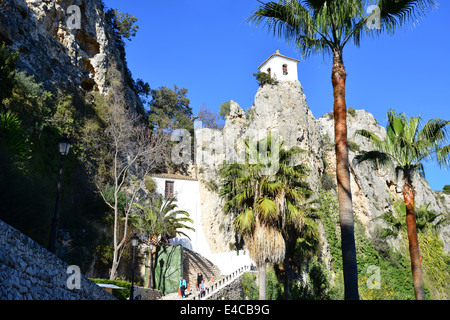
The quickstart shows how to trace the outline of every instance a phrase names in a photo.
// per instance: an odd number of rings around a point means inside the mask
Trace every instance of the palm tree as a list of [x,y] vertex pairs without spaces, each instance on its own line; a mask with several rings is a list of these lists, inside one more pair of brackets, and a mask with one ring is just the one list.
[[[149,199],[149,204],[145,206],[138,204],[134,204],[141,211],[140,214],[132,214],[129,219],[131,224],[143,232],[148,239],[147,244],[149,247],[146,262],[145,288],[149,286],[151,276],[148,270],[153,270],[153,266],[149,265],[150,255],[157,253],[157,247],[165,243],[163,239],[172,238],[179,234],[183,235],[189,238],[183,230],[193,230],[195,229],[186,224],[193,223],[193,220],[189,218],[189,213],[182,210],[175,210],[178,206],[172,202],[175,202],[173,197],[165,199],[160,195]],[[152,252],[150,252],[150,244],[153,243],[154,247]],[[155,284],[153,280],[151,284]]]
[[[401,229],[406,228],[406,223],[404,219],[406,215],[406,206],[403,200],[399,199],[393,203],[393,211],[389,211],[379,216],[378,218],[383,220],[388,226],[388,228],[385,228],[380,236],[384,238],[391,236],[397,237]],[[443,216],[443,214],[438,214],[434,212],[429,210],[429,202],[428,204],[424,204],[417,208],[415,208],[416,223],[416,227],[418,231],[423,231],[428,230],[437,231],[446,221],[445,217],[438,220],[438,218]]]
[[386,138],[382,140],[374,134],[366,130],[359,130],[357,133],[369,139],[373,143],[375,150],[362,153],[354,158],[357,164],[370,159],[376,166],[394,164],[397,178],[401,172],[403,179],[403,189],[402,191],[404,203],[406,210],[406,222],[409,244],[409,248],[411,260],[411,265],[415,294],[417,300],[424,300],[425,296],[422,277],[422,270],[418,243],[415,210],[415,190],[412,182],[413,178],[416,173],[423,177],[425,176],[423,164],[424,160],[432,160],[434,156],[441,165],[444,164],[443,159],[448,159],[448,154],[449,146],[443,146],[447,140],[448,133],[450,122],[442,119],[431,119],[420,130],[421,124],[421,117],[416,117],[408,118],[402,113],[397,115],[392,109],[387,112],[388,122],[386,129]]
[[220,175],[222,179],[220,194],[225,200],[224,213],[235,215],[234,222],[235,230],[240,234],[248,248],[250,257],[257,263],[260,274],[259,299],[264,301],[265,295],[266,263],[281,263],[285,257],[286,247],[286,232],[289,226],[300,229],[304,223],[305,214],[301,205],[305,197],[305,185],[302,180],[306,171],[304,165],[289,166],[289,161],[297,154],[301,152],[300,148],[294,147],[286,151],[283,147],[284,143],[271,136],[256,143],[245,141],[247,159],[251,158],[252,152],[264,143],[267,147],[267,154],[271,157],[278,152],[278,170],[269,175],[262,155],[258,153],[253,163],[239,164],[224,164],[220,170]]
[[[435,0],[287,0],[281,0],[277,2],[262,3],[259,7],[247,20],[258,25],[264,22],[266,27],[280,37],[285,39],[289,44],[294,43],[297,49],[306,57],[313,53],[331,54],[333,59],[331,76],[334,98],[336,173],[337,178],[344,275],[345,293],[345,299],[359,299],[355,243],[354,238],[354,222],[350,184],[350,177],[348,152],[345,89],[347,75],[344,67],[343,54],[344,47],[351,41],[358,47],[363,33],[370,35],[383,32],[392,34],[407,21],[421,17],[435,4]],[[376,4],[378,9],[367,16],[366,11],[370,4]],[[379,26],[374,27],[372,23],[375,19],[379,19]]]

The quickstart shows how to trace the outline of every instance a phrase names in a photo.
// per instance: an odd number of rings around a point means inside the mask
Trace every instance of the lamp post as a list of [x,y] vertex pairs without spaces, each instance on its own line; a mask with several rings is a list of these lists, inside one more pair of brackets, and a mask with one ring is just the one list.
[[135,251],[138,244],[139,238],[135,233],[131,239],[131,242],[133,250],[132,259],[132,279],[130,293],[130,300],[133,300],[134,290],[134,283],[135,265]]
[[59,147],[59,152],[61,156],[59,174],[59,178],[57,188],[57,195],[56,199],[55,206],[54,216],[52,220],[52,224],[49,244],[48,245],[48,251],[49,251],[55,254],[56,252],[56,243],[58,223],[58,213],[60,197],[64,163],[65,158],[69,152],[70,146],[70,141],[66,135],[58,141]]

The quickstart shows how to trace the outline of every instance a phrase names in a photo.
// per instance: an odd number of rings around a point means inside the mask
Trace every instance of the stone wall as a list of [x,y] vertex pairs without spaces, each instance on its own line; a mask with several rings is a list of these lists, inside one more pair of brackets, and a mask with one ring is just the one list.
[[205,299],[210,300],[238,300],[245,299],[244,293],[242,287],[242,277],[239,277],[231,283],[217,292]]
[[139,287],[135,287],[134,290],[134,296],[140,300],[158,300],[162,298],[162,294],[160,290],[153,289],[149,288]]
[[17,230],[0,220],[0,300],[116,300],[113,296],[81,274],[76,274],[69,266],[35,242]]

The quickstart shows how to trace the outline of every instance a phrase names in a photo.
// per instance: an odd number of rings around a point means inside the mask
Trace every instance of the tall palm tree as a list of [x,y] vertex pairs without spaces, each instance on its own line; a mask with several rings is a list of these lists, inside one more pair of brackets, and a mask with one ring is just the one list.
[[360,130],[356,132],[369,139],[374,146],[375,150],[362,153],[355,157],[355,162],[372,161],[376,166],[394,164],[397,177],[402,173],[403,183],[403,198],[406,211],[406,221],[411,261],[411,266],[416,300],[424,300],[425,296],[422,277],[422,270],[418,243],[415,210],[415,190],[413,184],[413,177],[417,173],[424,177],[423,161],[435,159],[442,165],[444,159],[448,159],[449,146],[444,146],[447,140],[450,121],[439,119],[430,119],[421,129],[421,117],[407,118],[403,113],[397,114],[392,109],[387,113],[388,121],[386,129],[386,138],[382,140],[374,134],[366,130]]
[[[331,77],[334,97],[335,142],[336,164],[336,172],[338,187],[338,192],[345,291],[345,299],[359,299],[355,243],[354,238],[354,222],[350,184],[350,177],[348,153],[345,88],[347,75],[344,67],[343,52],[345,46],[351,41],[358,47],[363,34],[369,35],[384,32],[392,34],[406,22],[423,16],[435,4],[435,0],[295,0],[281,0],[277,2],[262,3],[259,7],[247,20],[258,25],[264,22],[266,27],[276,35],[286,40],[289,44],[293,43],[304,57],[314,53],[329,54],[333,57]],[[365,13],[371,4],[375,4],[378,8],[369,15]],[[379,26],[370,23],[379,20]]]
[[[143,232],[144,235],[148,238],[147,243],[149,246],[146,262],[145,287],[149,286],[151,276],[149,270],[153,270],[153,266],[150,266],[151,256],[152,255],[157,252],[157,247],[161,245],[164,240],[162,239],[171,238],[179,234],[183,235],[189,238],[184,231],[187,230],[193,230],[195,229],[187,224],[193,223],[193,220],[189,218],[189,213],[182,210],[176,210],[177,206],[174,202],[174,198],[173,197],[165,199],[159,194],[157,197],[149,199],[149,203],[144,206],[140,204],[134,204],[140,210],[140,214],[132,214],[129,219],[130,223]],[[153,243],[154,247],[152,253],[150,250],[150,244]]]
[[224,213],[235,215],[234,226],[238,233],[242,236],[249,251],[249,255],[257,264],[260,272],[259,299],[264,301],[265,295],[266,263],[281,263],[285,257],[286,247],[286,238],[287,225],[298,229],[302,227],[305,217],[301,204],[305,197],[305,185],[302,180],[306,171],[304,165],[290,166],[289,161],[297,154],[301,152],[301,148],[295,147],[285,151],[283,143],[270,136],[256,143],[246,140],[245,142],[247,159],[250,159],[253,150],[257,150],[263,144],[267,145],[267,155],[271,157],[278,153],[278,170],[269,174],[267,170],[267,165],[261,153],[256,154],[256,161],[244,164],[224,164],[220,171],[222,182],[220,194],[225,200]]

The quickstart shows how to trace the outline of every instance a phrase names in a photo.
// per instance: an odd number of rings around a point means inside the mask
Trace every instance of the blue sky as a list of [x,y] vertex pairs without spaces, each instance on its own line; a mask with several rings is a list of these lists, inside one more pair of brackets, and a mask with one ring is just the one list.
[[[261,27],[256,28],[244,21],[258,6],[257,0],[177,0],[167,1],[145,0],[104,0],[106,6],[137,16],[140,29],[134,39],[127,43],[126,51],[129,67],[135,79],[140,78],[149,83],[152,88],[175,85],[188,89],[188,96],[195,115],[203,104],[218,113],[220,103],[233,99],[245,110],[251,107],[258,87],[253,74],[257,72],[257,67],[278,48],[282,54],[301,60],[298,66],[299,76],[310,108],[316,118],[332,110],[333,100],[331,81],[331,61],[329,57],[313,56],[304,60],[296,50]],[[347,106],[371,112],[383,127],[386,123],[386,112],[391,108],[408,116],[421,116],[425,122],[431,118],[450,119],[450,29],[448,19],[450,15],[450,0],[438,0],[440,6],[413,27],[405,28],[394,35],[363,39],[359,49],[350,44],[345,48],[344,58],[347,74]],[[442,190],[443,186],[450,183],[450,170],[441,170],[436,164],[428,164],[426,168],[426,177],[433,190]]]

